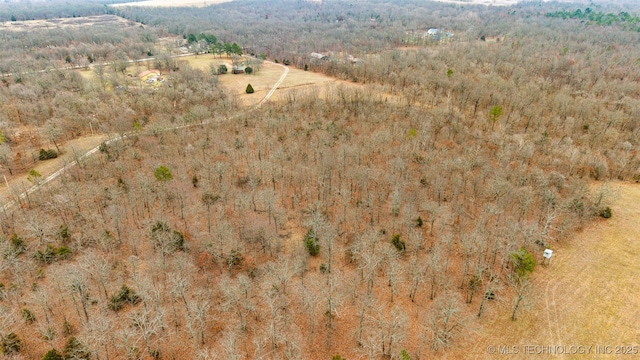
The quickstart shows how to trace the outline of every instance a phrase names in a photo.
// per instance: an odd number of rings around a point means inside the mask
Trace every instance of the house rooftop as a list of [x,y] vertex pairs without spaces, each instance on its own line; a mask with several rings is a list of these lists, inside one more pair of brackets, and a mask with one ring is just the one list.
[[328,59],[328,56],[320,53],[313,52],[309,55],[313,58],[323,60]]
[[143,78],[151,74],[160,75],[160,71],[156,69],[152,69],[144,71],[139,74],[138,75],[139,78]]

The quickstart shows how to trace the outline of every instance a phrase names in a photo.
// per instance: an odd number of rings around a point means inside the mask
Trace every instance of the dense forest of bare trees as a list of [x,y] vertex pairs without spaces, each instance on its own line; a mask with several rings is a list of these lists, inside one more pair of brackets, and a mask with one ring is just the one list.
[[[40,358],[52,349],[69,359],[161,358],[234,359],[269,359],[390,358],[427,359],[457,343],[474,340],[470,330],[484,316],[517,318],[534,287],[529,277],[544,248],[563,242],[607,210],[608,192],[592,190],[591,182],[611,180],[640,181],[638,101],[638,32],[544,15],[571,5],[528,3],[506,8],[465,6],[409,1],[401,4],[285,1],[238,1],[202,9],[121,9],[116,14],[147,24],[103,33],[104,29],[0,34],[7,39],[0,47],[8,57],[26,55],[19,70],[6,67],[0,90],[1,163],[4,169],[25,172],[34,165],[18,148],[21,132],[28,127],[32,152],[49,142],[85,135],[92,131],[128,134],[123,140],[102,145],[98,155],[82,160],[59,180],[22,199],[11,195],[21,206],[0,213],[0,349],[6,357]],[[144,56],[162,35],[214,34],[223,42],[236,41],[248,51],[363,85],[358,87],[338,86],[322,96],[315,90],[293,90],[258,109],[245,110],[219,86],[216,76],[173,62],[167,51],[155,60],[170,73],[171,81],[155,90],[122,86],[128,84],[121,63]],[[93,68],[95,80],[88,80],[72,70],[28,71],[47,67],[34,63],[46,58],[63,65],[67,56],[110,62]],[[406,31],[446,28],[456,34],[452,40],[406,47]],[[312,65],[308,54],[314,51],[359,55],[364,63],[355,64],[336,58]],[[514,305],[497,312],[495,299]],[[612,5],[593,9],[609,12],[617,9]],[[190,127],[165,130],[182,123]]]

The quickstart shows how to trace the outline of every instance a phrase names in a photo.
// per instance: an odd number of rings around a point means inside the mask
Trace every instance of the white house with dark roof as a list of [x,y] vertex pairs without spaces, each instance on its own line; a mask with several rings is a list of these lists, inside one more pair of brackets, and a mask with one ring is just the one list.
[[314,59],[324,61],[329,59],[329,57],[320,53],[312,52],[310,55],[312,59]]

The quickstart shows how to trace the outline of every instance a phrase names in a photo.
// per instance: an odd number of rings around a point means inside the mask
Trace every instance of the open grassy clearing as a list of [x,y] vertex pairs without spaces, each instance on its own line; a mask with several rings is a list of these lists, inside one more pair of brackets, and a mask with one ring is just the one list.
[[232,0],[204,0],[200,1],[196,0],[146,0],[148,1],[131,2],[109,5],[115,7],[125,7],[129,6],[144,7],[186,7],[184,6],[193,7],[205,7],[213,4],[217,4],[234,1]]
[[[193,68],[201,70],[207,74],[210,74],[210,66],[216,68],[220,65],[225,64],[229,72],[224,75],[220,75],[218,78],[223,87],[226,88],[230,96],[237,98],[240,104],[250,106],[257,105],[279,79],[282,75],[283,71],[282,67],[268,62],[262,64],[259,71],[252,74],[231,74],[232,59],[228,57],[220,57],[207,54],[180,57],[177,61],[186,63]],[[129,86],[157,86],[158,84],[147,85],[138,80],[137,74],[154,67],[151,62],[136,62],[128,65],[126,72],[132,76],[128,78]],[[96,81],[97,77],[94,71],[86,70],[78,70],[85,79],[92,81]],[[254,94],[245,94],[246,85],[250,83],[254,89]],[[308,79],[302,81],[306,84],[310,84],[314,82]],[[167,75],[163,73],[163,77]]]
[[546,331],[548,335],[539,340],[551,338],[555,343],[562,344],[638,345],[640,332],[638,326],[640,322],[640,284],[636,281],[640,275],[640,270],[635,264],[640,250],[639,231],[636,225],[640,214],[640,185],[619,183],[612,186],[616,197],[611,207],[614,215],[611,219],[599,221],[588,226],[585,231],[577,235],[567,247],[561,251],[550,267],[538,275],[538,290],[541,294],[544,284],[544,301],[539,304],[542,308],[540,313],[549,312]]
[[[520,0],[433,0],[440,2],[456,4],[461,5],[475,5],[496,6],[509,6],[514,5],[522,1]],[[573,2],[570,0],[558,0],[558,2]],[[550,0],[542,0],[545,2]]]
[[[252,106],[256,105],[260,102],[282,75],[283,71],[282,67],[268,62],[263,63],[258,71],[251,74],[232,74],[232,59],[227,57],[219,57],[208,54],[204,55],[181,57],[179,61],[187,61],[191,67],[203,70],[203,71],[210,74],[210,66],[218,67],[223,64],[227,67],[229,73],[218,76],[220,83],[228,92],[230,96],[235,97],[241,105]],[[248,84],[251,84],[254,90],[254,94],[246,94],[245,90]]]
[[519,0],[434,0],[436,1],[455,4],[464,5],[476,5],[497,6],[510,6],[515,4],[519,2]]
[[92,81],[97,79],[97,77],[94,71],[90,68],[86,69],[82,69],[78,70],[81,76],[86,80]]
[[[218,77],[221,85],[228,91],[231,96],[236,98],[239,104],[245,106],[255,106],[260,102],[282,75],[282,67],[270,62],[265,62],[261,64],[258,71],[251,74],[231,74],[232,59],[225,56],[221,57],[209,54],[184,56],[177,59],[178,62],[186,62],[192,67],[203,71],[209,75],[211,66],[215,67],[225,64],[229,72]],[[311,94],[319,98],[324,98],[329,94],[334,93],[341,88],[365,88],[362,84],[341,80],[311,71],[305,71],[289,66],[289,73],[270,101],[289,101],[305,94]],[[136,62],[128,65],[126,73],[132,75],[129,81],[129,86],[157,86],[157,84],[149,85],[143,84],[138,81],[136,75],[153,67],[152,62]],[[79,69],[81,75],[87,80],[96,81],[97,77],[94,71],[87,69]],[[398,96],[380,93],[382,97],[388,100],[402,101]],[[251,84],[254,90],[254,94],[245,94],[247,84]]]
[[[640,184],[615,183],[610,185],[613,196],[611,203],[613,217],[607,220],[602,219],[590,224],[580,233],[568,241],[555,246],[550,266],[537,266],[533,276],[534,287],[526,308],[521,310],[518,321],[510,321],[509,314],[513,304],[510,296],[496,304],[492,304],[480,323],[480,328],[473,329],[475,340],[460,348],[452,348],[446,358],[471,358],[482,359],[505,355],[491,355],[487,350],[489,346],[517,346],[520,353],[509,358],[529,358],[533,355],[523,353],[522,345],[561,346],[593,346],[589,356],[581,355],[552,356],[556,358],[619,358],[622,354],[615,354],[615,346],[639,346],[640,324],[640,284],[636,281],[640,276],[640,270],[636,265],[637,257],[640,252],[640,231],[637,227],[637,222],[640,217]],[[614,347],[612,354],[596,354],[595,345]],[[541,260],[541,254],[536,254],[537,260]]]
[[[257,104],[267,93],[278,80],[282,74],[282,67],[269,62],[264,62],[258,71],[251,74],[231,74],[232,60],[226,57],[219,57],[207,54],[203,55],[182,57],[179,61],[186,61],[194,68],[200,69],[208,73],[210,69],[210,64],[216,67],[222,64],[227,66],[229,73],[219,76],[220,83],[228,90],[230,95],[235,96],[242,105],[252,106]],[[312,92],[321,98],[328,91],[334,91],[337,85],[359,87],[363,85],[338,80],[321,74],[289,67],[289,73],[271,100],[280,101],[288,99],[290,94]],[[245,88],[250,83],[254,89],[254,94],[245,94]]]
[[136,23],[114,15],[95,15],[97,16],[92,16],[69,18],[46,19],[8,22],[4,22],[0,23],[0,31],[4,30],[13,31],[26,31],[43,30],[73,28],[77,28],[85,26],[104,26],[120,28],[132,27],[137,25]]

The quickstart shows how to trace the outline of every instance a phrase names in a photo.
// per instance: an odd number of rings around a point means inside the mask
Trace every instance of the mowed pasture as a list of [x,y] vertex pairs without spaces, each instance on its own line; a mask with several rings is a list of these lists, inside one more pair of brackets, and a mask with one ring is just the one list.
[[[620,358],[626,350],[640,353],[640,285],[637,280],[640,276],[637,259],[640,254],[640,230],[637,225],[640,214],[640,184],[616,182],[611,184],[595,184],[594,188],[606,187],[611,197],[609,203],[613,213],[612,218],[596,220],[570,239],[553,245],[554,253],[548,266],[538,264],[532,277],[533,287],[524,307],[520,312],[517,321],[511,321],[509,316],[513,303],[513,295],[496,299],[480,321],[480,327],[471,330],[473,340],[448,351],[445,358],[468,358],[483,359],[504,356],[514,359],[525,359],[533,356],[561,358]],[[524,346],[558,347],[559,351],[570,351],[570,346],[584,346],[588,354],[536,355],[526,354]],[[491,354],[501,346],[505,346],[512,351],[512,355]],[[596,353],[596,346],[611,346],[612,353]],[[536,255],[538,261],[542,258],[541,253]],[[513,349],[517,349],[518,354],[513,354]]]
[[518,0],[434,0],[436,1],[455,4],[460,5],[475,5],[496,6],[510,6],[518,3]]
[[[227,57],[220,57],[208,54],[181,57],[179,61],[186,61],[192,67],[210,73],[211,65],[215,68],[222,64],[226,65],[229,73],[217,76],[221,85],[228,91],[230,96],[236,97],[240,104],[248,106],[257,105],[266,95],[283,74],[283,67],[268,61],[260,65],[258,70],[251,74],[232,74],[232,60]],[[362,85],[348,83],[317,73],[306,71],[289,66],[289,73],[272,97],[269,101],[285,101],[302,93],[311,92],[320,98],[329,91],[333,91],[339,84],[358,87]],[[246,94],[245,90],[248,84],[251,84],[254,90],[254,94]]]
[[[269,61],[262,62],[252,74],[232,74],[232,67],[233,60],[229,57],[210,54],[201,54],[176,57],[175,60],[179,63],[188,64],[190,67],[201,70],[207,74],[212,74],[212,68],[216,69],[221,65],[225,65],[228,70],[227,74],[219,75],[218,79],[223,87],[228,91],[229,95],[237,99],[239,104],[245,106],[253,106],[258,104],[270,90],[282,75],[283,71],[282,67]],[[362,84],[341,80],[318,73],[304,70],[289,66],[289,73],[270,101],[293,101],[303,95],[310,94],[319,98],[324,98],[329,94],[333,93],[341,88],[365,88]],[[152,61],[135,61],[127,65],[126,73],[130,75],[128,81],[128,86],[149,86],[139,82],[136,75],[144,71],[155,67]],[[92,81],[98,81],[95,72],[90,70],[93,66],[89,69],[79,69],[81,75],[86,79]],[[251,84],[254,90],[254,94],[246,94],[245,90],[248,84]],[[387,99],[396,99],[393,95],[380,93],[381,96]],[[158,41],[170,42],[176,41],[176,38],[163,38]],[[104,64],[108,73],[112,73],[109,64]],[[163,78],[169,74],[163,73]],[[112,88],[108,84],[106,88]]]
[[[521,0],[433,0],[435,1],[454,4],[461,5],[475,5],[496,6],[509,6],[517,4]],[[572,2],[569,0],[560,0],[557,2]],[[545,1],[550,1],[548,0],[542,0]]]
[[205,7],[211,5],[229,2],[234,0],[204,0],[200,1],[196,0],[148,0],[146,1],[132,2],[116,4],[112,4],[109,6],[118,7],[127,7],[131,6],[140,7]]
[[45,19],[9,22],[0,22],[0,31],[6,30],[11,31],[25,31],[46,30],[57,29],[76,28],[88,26],[100,26],[116,28],[125,28],[139,25],[132,21],[113,15],[96,15],[90,16],[70,18]]
[[[180,63],[187,64],[193,68],[201,70],[208,76],[212,76],[211,68],[217,69],[221,65],[226,65],[228,72],[222,75],[217,75],[220,83],[228,92],[229,96],[236,98],[240,105],[249,106],[255,106],[261,101],[280,78],[284,71],[282,66],[267,61],[259,65],[259,69],[251,74],[232,74],[232,59],[225,56],[220,57],[208,54],[182,56],[176,59]],[[289,67],[290,72],[269,101],[283,101],[302,93],[312,92],[321,97],[329,91],[333,91],[339,83],[348,86],[360,87],[361,85],[338,80],[321,74]],[[132,75],[128,78],[129,86],[150,86],[139,81],[137,77],[139,73],[154,67],[153,62],[134,62],[127,66],[126,73]],[[84,69],[79,69],[81,75],[86,79],[92,81],[98,81],[95,71]],[[254,90],[254,94],[246,94],[245,90],[248,84],[251,84]],[[162,73],[163,78],[171,74]],[[112,72],[107,64],[107,71]]]

